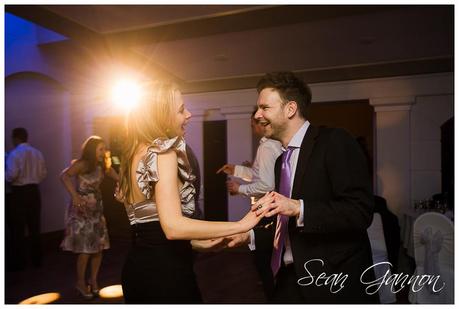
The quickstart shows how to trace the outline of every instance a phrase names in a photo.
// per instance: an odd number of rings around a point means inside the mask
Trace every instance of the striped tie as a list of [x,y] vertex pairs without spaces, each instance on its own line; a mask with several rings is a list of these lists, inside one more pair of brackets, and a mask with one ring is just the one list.
[[[289,220],[288,216],[278,214],[275,235],[273,245],[273,249],[271,261],[271,267],[274,278],[275,277],[280,268],[282,255],[282,251],[284,246],[287,233],[288,221]],[[291,175],[290,158],[293,152],[293,148],[288,146],[288,149],[282,153],[282,162],[280,178],[279,193],[287,197],[290,197],[291,185]]]

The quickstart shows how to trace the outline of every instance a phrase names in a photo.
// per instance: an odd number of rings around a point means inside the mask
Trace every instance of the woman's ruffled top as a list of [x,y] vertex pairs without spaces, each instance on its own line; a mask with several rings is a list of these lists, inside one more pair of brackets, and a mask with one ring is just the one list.
[[192,216],[195,210],[194,197],[196,191],[192,183],[196,176],[192,174],[191,168],[186,153],[186,145],[183,137],[176,137],[171,139],[159,138],[153,141],[147,149],[145,156],[139,162],[136,172],[137,183],[141,191],[145,195],[146,200],[140,203],[127,205],[126,209],[129,219],[131,225],[159,220],[154,193],[154,185],[160,178],[158,171],[158,155],[167,151],[172,150],[176,152],[178,161],[178,176],[183,184],[179,191],[181,200],[182,214],[188,217]]

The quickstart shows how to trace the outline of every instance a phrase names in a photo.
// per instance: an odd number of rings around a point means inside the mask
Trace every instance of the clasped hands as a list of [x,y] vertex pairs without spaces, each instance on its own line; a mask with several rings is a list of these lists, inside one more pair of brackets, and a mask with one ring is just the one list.
[[273,191],[267,193],[260,199],[252,205],[251,210],[256,212],[257,216],[267,210],[265,217],[271,217],[275,215],[280,214],[287,216],[298,216],[300,212],[300,201],[288,198],[283,195]]
[[[271,217],[280,214],[294,217],[298,217],[300,210],[300,201],[288,198],[276,192],[272,191],[267,193],[260,199],[252,205],[251,210],[253,212],[258,216],[264,213],[264,217]],[[227,248],[233,248],[248,244],[250,240],[249,232],[245,232],[229,236],[206,240],[192,240],[191,243],[194,250],[202,252],[217,252]]]

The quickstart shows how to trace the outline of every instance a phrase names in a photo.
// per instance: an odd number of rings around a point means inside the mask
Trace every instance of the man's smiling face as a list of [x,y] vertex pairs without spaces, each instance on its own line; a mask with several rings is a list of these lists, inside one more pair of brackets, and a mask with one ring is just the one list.
[[281,140],[282,136],[286,129],[288,119],[286,106],[280,96],[277,90],[273,88],[265,88],[260,92],[257,103],[258,109],[255,115],[255,119],[259,120],[259,123],[265,127],[265,136],[277,140]]

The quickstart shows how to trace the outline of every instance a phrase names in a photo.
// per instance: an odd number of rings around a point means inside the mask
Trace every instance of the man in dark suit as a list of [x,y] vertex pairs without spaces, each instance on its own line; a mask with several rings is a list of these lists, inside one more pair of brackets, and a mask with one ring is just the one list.
[[365,291],[367,285],[361,283],[374,280],[370,242],[366,231],[372,220],[374,202],[365,157],[353,137],[344,130],[312,126],[306,119],[306,111],[311,102],[311,94],[308,86],[290,72],[278,72],[265,75],[258,84],[258,109],[255,118],[266,127],[266,137],[278,140],[282,143],[284,152],[278,159],[275,166],[276,192],[269,193],[252,206],[254,211],[262,212],[269,206],[268,216],[274,218],[272,223],[243,234],[235,235],[229,243],[229,247],[247,244],[255,251],[257,263],[262,263],[264,285],[268,300],[275,303],[377,303],[377,293],[370,295]]

